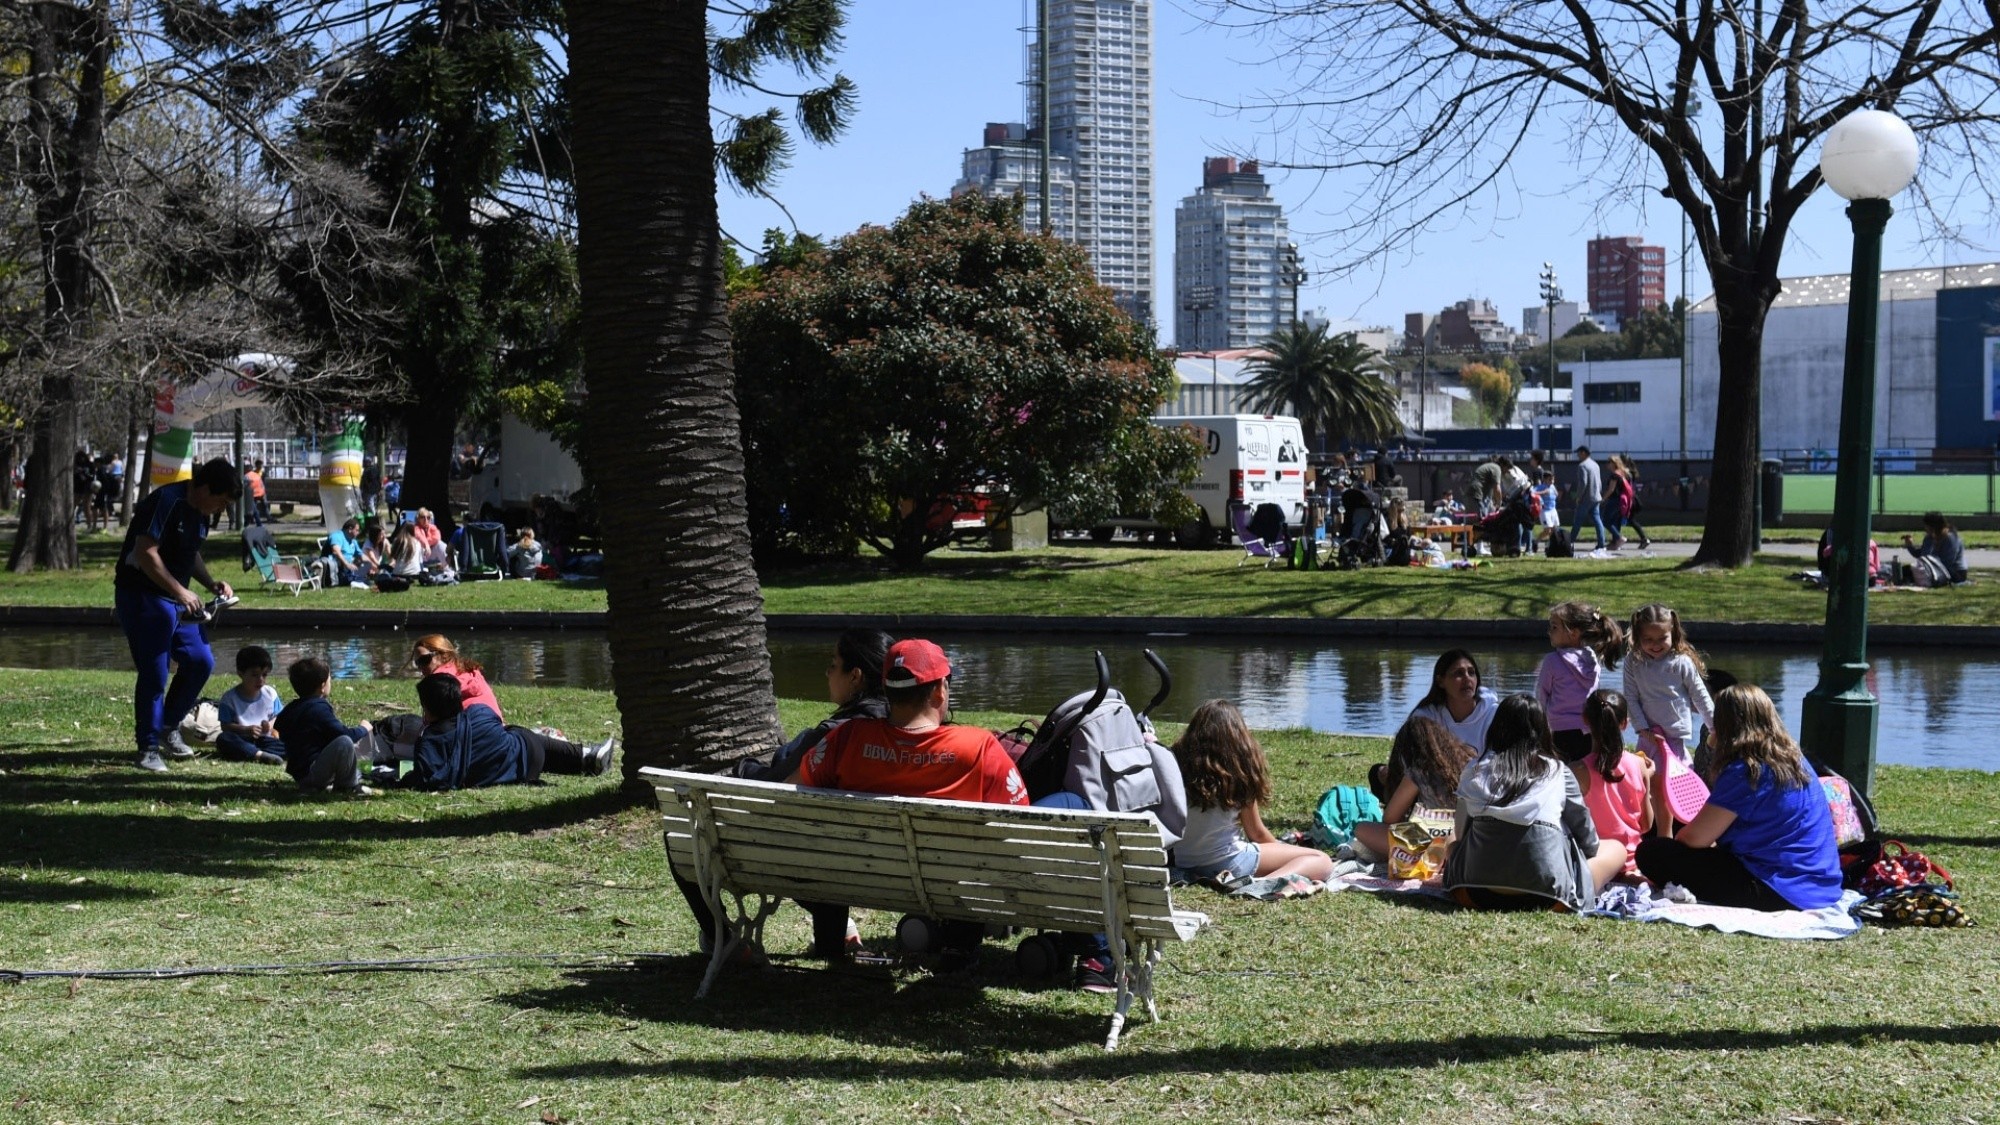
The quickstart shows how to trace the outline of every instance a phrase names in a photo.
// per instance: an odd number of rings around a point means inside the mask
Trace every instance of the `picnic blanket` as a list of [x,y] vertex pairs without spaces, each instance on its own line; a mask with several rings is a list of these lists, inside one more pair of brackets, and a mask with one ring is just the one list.
[[1327,885],[1298,874],[1268,876],[1237,881],[1228,886],[1226,893],[1233,897],[1245,897],[1265,901],[1275,901],[1288,898],[1308,897],[1328,889]]
[[[1832,940],[1850,937],[1862,930],[1862,921],[1851,912],[1864,898],[1856,891],[1846,891],[1836,905],[1813,911],[1760,911],[1673,900],[1653,893],[1644,885],[1613,884],[1599,897],[1597,906],[1582,916],[1650,922],[1664,922],[1783,940]],[[1417,895],[1451,899],[1438,882],[1387,878],[1380,864],[1358,870],[1341,871],[1325,886],[1327,891],[1361,890],[1375,893]]]
[[1375,893],[1429,896],[1448,899],[1439,882],[1410,879],[1395,879],[1387,876],[1385,866],[1381,864],[1363,865],[1357,870],[1342,870],[1343,865],[1337,865],[1335,877],[1326,884],[1326,891],[1331,892],[1357,890]]
[[1691,902],[1677,902],[1647,893],[1647,888],[1613,885],[1600,896],[1597,907],[1585,915],[1648,922],[1668,922],[1696,928],[1712,928],[1723,933],[1742,933],[1780,940],[1835,940],[1850,937],[1861,931],[1862,921],[1851,912],[1863,899],[1858,891],[1846,891],[1835,905],[1812,911],[1762,911]]

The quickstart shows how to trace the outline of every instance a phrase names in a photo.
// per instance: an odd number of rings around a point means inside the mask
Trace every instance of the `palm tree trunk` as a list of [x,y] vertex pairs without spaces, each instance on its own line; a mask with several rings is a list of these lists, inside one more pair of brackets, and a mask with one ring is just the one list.
[[690,0],[593,0],[571,8],[571,89],[578,192],[586,386],[583,467],[597,489],[606,546],[610,646],[630,779],[641,765],[715,767],[776,745],[779,735],[758,577],[751,563],[739,420],[730,357],[708,96],[705,7]]

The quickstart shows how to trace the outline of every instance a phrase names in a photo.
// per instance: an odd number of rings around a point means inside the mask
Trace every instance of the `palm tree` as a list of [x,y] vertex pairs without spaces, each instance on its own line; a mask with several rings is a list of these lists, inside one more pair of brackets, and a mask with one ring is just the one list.
[[[839,42],[841,0],[747,7],[742,37],[709,40],[706,5],[678,0],[590,0],[569,7],[572,112],[586,383],[583,466],[596,489],[607,554],[608,633],[630,780],[640,765],[715,766],[775,746],[780,739],[760,588],[751,560],[738,406],[735,396],[716,198],[718,149],[710,124],[710,68],[741,85],[760,60],[777,57],[816,71]],[[754,186],[779,167],[789,146],[775,112],[738,119],[737,135],[719,149],[731,178]],[[799,124],[814,140],[830,140],[852,100],[852,88],[839,80],[799,97]]]
[[1309,439],[1318,438],[1320,450],[1332,447],[1339,438],[1369,442],[1385,440],[1401,431],[1395,390],[1383,379],[1388,365],[1352,333],[1330,336],[1324,326],[1295,323],[1268,336],[1261,346],[1266,354],[1251,360],[1252,378],[1246,386],[1250,408],[1271,413],[1289,412],[1300,419]]

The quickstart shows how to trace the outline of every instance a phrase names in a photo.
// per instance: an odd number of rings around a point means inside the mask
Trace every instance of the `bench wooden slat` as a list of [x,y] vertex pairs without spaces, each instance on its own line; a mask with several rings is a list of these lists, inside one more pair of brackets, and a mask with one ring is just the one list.
[[[1019,865],[1011,871],[947,862],[923,865],[922,876],[931,894],[949,894],[957,886],[1037,889],[1049,894],[1061,893],[1088,908],[1095,904],[1101,912],[1102,878],[1094,871],[1052,872],[1047,866]],[[900,876],[907,886],[909,866],[892,856],[832,856],[804,853],[788,848],[740,844],[725,846],[723,863],[731,872],[792,870],[819,883],[844,881],[855,876]],[[1148,872],[1143,868],[1127,867],[1135,903],[1166,905],[1167,899],[1165,868]]]
[[[863,815],[846,815],[849,810],[791,806],[780,803],[739,806],[720,795],[711,795],[711,806],[715,811],[718,829],[725,830],[738,825],[754,830],[767,827],[775,820],[806,829],[826,839],[863,842],[878,838],[901,838],[901,816],[876,812]],[[940,820],[925,816],[924,835],[1001,842],[1020,847],[1032,847],[1042,842],[1058,843],[1080,841],[1088,845],[1088,827],[1077,824],[1024,824],[1005,817],[989,817],[983,820]],[[1157,825],[1142,817],[1139,824],[1114,826],[1111,831],[1125,848],[1138,849],[1158,845]],[[1016,811],[1015,806],[981,806]]]
[[[918,830],[919,862],[933,862],[956,856],[953,862],[990,863],[997,871],[1044,867],[1058,868],[1065,864],[1086,867],[1094,874],[1101,862],[1097,850],[1085,838],[1063,841],[1048,840],[1032,842],[981,840],[964,837],[942,836]],[[718,826],[718,838],[727,846],[738,841],[777,846],[812,854],[828,853],[828,839],[796,831],[795,824]],[[877,849],[899,853],[904,849],[899,828],[893,832],[849,833],[838,850],[865,854]],[[1166,850],[1155,847],[1126,849],[1127,866],[1166,866]]]

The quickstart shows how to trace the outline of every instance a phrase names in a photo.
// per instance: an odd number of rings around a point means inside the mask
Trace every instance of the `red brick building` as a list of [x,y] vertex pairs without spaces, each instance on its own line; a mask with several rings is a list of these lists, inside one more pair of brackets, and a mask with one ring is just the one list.
[[1666,260],[1664,247],[1647,245],[1637,236],[1595,238],[1589,241],[1587,250],[1589,307],[1594,314],[1612,314],[1623,324],[1642,312],[1656,308],[1666,302]]

